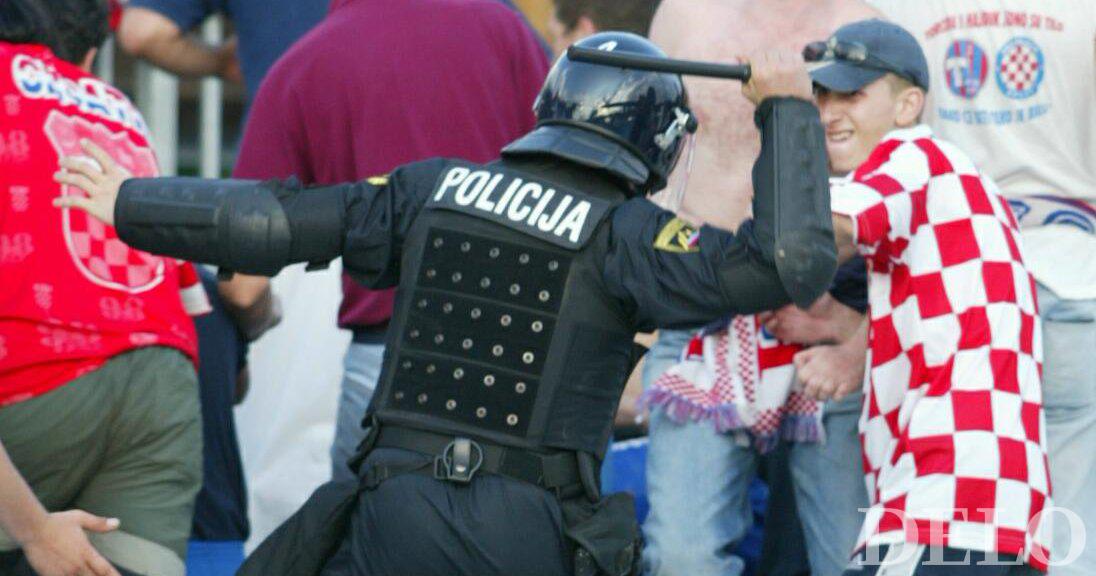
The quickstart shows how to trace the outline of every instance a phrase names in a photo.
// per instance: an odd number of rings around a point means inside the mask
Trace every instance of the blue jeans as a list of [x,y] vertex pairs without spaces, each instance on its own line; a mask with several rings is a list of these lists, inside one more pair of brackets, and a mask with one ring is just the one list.
[[[654,576],[735,576],[742,573],[743,561],[731,552],[753,523],[747,490],[757,470],[759,453],[731,435],[717,433],[711,423],[675,423],[657,409],[651,415],[647,478],[651,511],[644,528],[647,544],[644,554],[645,573]],[[823,444],[797,443],[791,446],[790,467],[813,576],[840,575],[848,564],[868,503],[863,477],[857,429],[861,397],[857,395],[826,406],[824,420],[826,440]],[[661,331],[660,338],[647,355],[643,378],[646,387],[678,360],[679,354],[691,335],[687,331]]]
[[[1096,369],[1093,365],[1093,358],[1096,353],[1096,300],[1063,301],[1040,284],[1038,294],[1043,330],[1044,369],[1043,374],[1043,394],[1047,425],[1048,455],[1054,505],[1072,512],[1079,517],[1085,529],[1087,542],[1082,541],[1063,514],[1054,515],[1049,576],[1090,576],[1096,573]],[[1071,555],[1080,553],[1079,557],[1067,565],[1055,566]]]
[[354,478],[346,463],[355,453],[358,446],[364,437],[365,432],[361,425],[362,420],[377,385],[383,363],[384,345],[351,342],[344,357],[344,377],[342,381],[337,413],[335,438],[331,449],[332,467],[332,477],[336,480],[350,480]]
[[243,541],[225,541],[189,540],[186,569],[186,576],[233,576],[243,563],[245,557]]

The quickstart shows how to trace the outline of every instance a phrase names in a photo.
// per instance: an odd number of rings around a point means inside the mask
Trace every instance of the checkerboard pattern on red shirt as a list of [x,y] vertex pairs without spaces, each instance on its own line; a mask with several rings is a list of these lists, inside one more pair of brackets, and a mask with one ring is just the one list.
[[[155,345],[176,348],[196,360],[197,345],[188,311],[196,313],[209,309],[202,287],[191,265],[129,249],[118,239],[113,229],[77,210],[53,208],[51,201],[60,195],[84,194],[74,187],[60,186],[52,179],[61,157],[94,162],[79,146],[82,139],[94,142],[134,176],[156,176],[157,168],[143,119],[121,92],[75,66],[55,57],[46,46],[0,44],[0,116],[19,144],[16,153],[0,154],[0,249],[0,269],[0,406],[21,402],[45,394],[97,368],[115,356],[138,347]],[[66,92],[63,86],[81,88]],[[9,211],[18,217],[5,218]]]
[[1048,523],[1039,513],[1051,504],[1040,384],[1041,336],[1033,279],[1025,267],[1016,219],[990,179],[979,174],[969,158],[949,143],[934,139],[928,127],[919,127],[890,133],[860,168],[833,191],[834,211],[853,217],[857,245],[869,262],[870,346],[870,384],[861,419],[861,441],[871,503],[859,545],[880,545],[902,541],[1019,555],[1035,567],[1046,568]]
[[164,264],[162,259],[141,251],[131,249],[118,238],[113,230],[97,219],[80,214],[69,214],[71,239],[76,256],[86,263],[91,273],[104,280],[123,286],[141,286],[147,284],[156,276],[161,275]]

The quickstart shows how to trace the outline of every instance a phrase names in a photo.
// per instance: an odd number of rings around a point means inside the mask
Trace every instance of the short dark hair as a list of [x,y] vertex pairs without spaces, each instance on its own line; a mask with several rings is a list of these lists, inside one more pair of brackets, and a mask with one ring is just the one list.
[[570,31],[576,26],[580,18],[584,16],[590,19],[600,31],[613,30],[632,32],[643,36],[647,35],[652,19],[660,0],[555,0],[555,16]]
[[109,9],[106,0],[0,0],[0,40],[17,44],[42,44],[48,46],[58,58],[78,65],[91,49],[99,47],[109,35]]
[[37,0],[1,0],[0,5],[0,41],[16,44],[39,44],[55,48],[57,41],[57,34],[52,20],[46,12],[44,6]]
[[90,50],[100,47],[109,35],[109,8],[106,0],[39,0],[52,15],[56,32],[59,40],[53,47],[55,54],[66,61],[79,63]]

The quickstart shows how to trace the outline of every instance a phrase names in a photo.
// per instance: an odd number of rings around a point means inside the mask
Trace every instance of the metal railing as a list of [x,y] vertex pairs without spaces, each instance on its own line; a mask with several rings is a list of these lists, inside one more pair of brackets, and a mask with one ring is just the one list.
[[[144,62],[138,62],[136,70],[135,103],[144,116],[152,135],[152,144],[158,158],[161,175],[177,175],[179,167],[179,81],[176,76]],[[201,81],[199,101],[199,174],[203,177],[212,178],[221,176],[222,151],[223,91],[222,81],[217,78],[208,78]],[[115,60],[117,47],[114,40],[110,38],[102,47],[96,63],[96,74],[105,81],[113,84],[115,80]],[[224,34],[224,21],[219,15],[206,20],[201,28],[201,36],[204,41],[212,45],[220,44]]]

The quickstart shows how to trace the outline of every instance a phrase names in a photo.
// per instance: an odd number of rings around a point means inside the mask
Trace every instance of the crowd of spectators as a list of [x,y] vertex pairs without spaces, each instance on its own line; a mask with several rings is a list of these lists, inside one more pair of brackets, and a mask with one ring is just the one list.
[[[743,439],[744,431],[726,432],[708,421],[674,418],[667,401],[654,406],[650,417],[647,487],[652,509],[646,525],[645,565],[650,574],[742,574],[744,561],[734,550],[754,522],[747,490],[758,468],[761,453]],[[771,493],[770,541],[783,547],[801,538],[814,574],[837,574],[846,565],[867,501],[861,482],[856,425],[859,409],[859,394],[829,403],[823,409],[825,443],[796,442],[766,455],[763,462],[771,484],[782,491]],[[652,25],[651,38],[672,57],[709,61],[733,61],[737,56],[759,49],[784,48],[798,50],[809,42],[827,37],[842,24],[873,16],[877,13],[861,0],[781,2],[781,9],[755,2],[706,2],[664,0]],[[749,103],[720,80],[686,77],[692,107],[701,120],[692,159],[679,165],[662,202],[692,223],[735,229],[748,216],[752,192],[751,171],[760,143]],[[662,331],[646,357],[643,388],[650,390],[669,366],[677,363],[694,330]],[[863,264],[854,262],[842,268],[831,292],[817,305],[842,310],[864,310]],[[772,572],[804,570],[803,561],[789,561],[798,556],[774,548],[768,557],[784,560],[785,566],[765,567]],[[726,22],[751,22],[737,34],[726,34]]]
[[[1020,567],[954,573],[1016,575],[1039,569],[1055,576],[1096,575],[1096,545],[1086,544],[1086,529],[1096,517],[1096,372],[1086,364],[1096,340],[1096,4],[1066,0],[769,0],[554,0],[543,40],[516,5],[506,0],[129,0],[116,33],[123,50],[181,76],[213,76],[245,85],[249,113],[232,176],[246,179],[297,178],[306,185],[365,180],[412,161],[443,155],[482,163],[533,126],[532,103],[555,54],[599,30],[625,30],[649,37],[673,58],[728,62],[765,49],[789,49],[816,57],[815,92],[830,158],[835,234],[846,258],[829,292],[808,308],[787,308],[639,338],[649,349],[620,405],[618,424],[647,427],[645,574],[843,574],[852,556],[878,555],[908,563],[961,551],[1015,558]],[[148,126],[124,94],[90,73],[98,49],[109,34],[107,4],[100,0],[3,0],[0,20],[0,574],[230,574],[241,564],[250,530],[247,490],[233,407],[271,384],[249,378],[248,347],[282,320],[314,315],[309,286],[287,291],[263,277],[218,278],[204,267],[131,250],[108,228],[76,210],[57,210],[50,200],[78,191],[51,180],[69,162],[91,162],[77,142],[93,140],[135,176],[157,175]],[[657,203],[678,215],[684,230],[705,225],[734,230],[750,215],[751,168],[761,144],[748,101],[726,80],[685,78],[700,128]],[[307,358],[280,358],[298,365],[285,407],[317,400],[317,387],[339,387],[330,451],[331,477],[351,479],[347,464],[364,436],[362,421],[380,373],[394,291],[369,292],[344,274],[336,327],[350,332],[339,382],[310,379]],[[747,490],[759,472],[770,486],[764,558],[750,566],[737,548],[755,521]],[[205,45],[192,32],[209,14],[229,15],[236,33],[220,45]],[[735,375],[696,380],[730,353]],[[782,391],[770,407],[753,397],[760,388]],[[283,328],[277,337],[303,341],[316,336]]]

